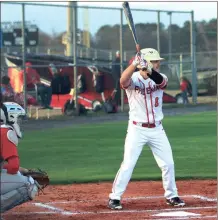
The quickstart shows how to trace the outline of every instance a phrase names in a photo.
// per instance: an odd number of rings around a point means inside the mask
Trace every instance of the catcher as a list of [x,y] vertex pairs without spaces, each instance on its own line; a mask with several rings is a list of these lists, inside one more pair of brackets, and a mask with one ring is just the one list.
[[0,117],[1,121],[0,130],[0,135],[1,143],[0,141],[1,151],[0,159],[1,171],[1,178],[0,182],[1,186],[1,214],[19,205],[34,199],[37,193],[49,184],[49,179],[46,173],[40,171],[30,170],[20,167],[20,163],[17,148],[19,139],[22,138],[22,133],[20,129],[20,123],[22,119],[26,114],[24,109],[16,103],[8,102],[4,103],[0,102]]

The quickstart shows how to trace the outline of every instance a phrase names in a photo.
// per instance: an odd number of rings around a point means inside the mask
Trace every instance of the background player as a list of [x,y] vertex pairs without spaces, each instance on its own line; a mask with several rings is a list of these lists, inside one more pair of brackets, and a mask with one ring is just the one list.
[[[163,96],[163,90],[166,88],[168,80],[164,74],[159,73],[160,61],[163,60],[155,49],[149,48],[141,49],[141,54],[137,53],[131,65],[128,66],[123,73],[120,79],[121,86],[126,90],[129,106],[129,120],[126,139],[125,140],[124,156],[123,161],[114,181],[112,189],[112,194],[110,192],[108,206],[112,209],[122,209],[122,206],[120,202],[122,196],[126,189],[132,175],[133,170],[145,144],[147,144],[151,149],[155,159],[162,172],[163,187],[165,191],[164,197],[165,196],[167,204],[174,206],[183,206],[186,204],[179,198],[175,181],[174,162],[171,147],[161,122],[163,118],[162,108]],[[140,71],[135,72],[136,67]]]

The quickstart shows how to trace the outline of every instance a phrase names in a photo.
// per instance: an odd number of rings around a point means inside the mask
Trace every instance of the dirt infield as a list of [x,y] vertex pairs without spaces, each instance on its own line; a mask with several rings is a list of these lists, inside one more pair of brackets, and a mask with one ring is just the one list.
[[217,204],[216,193],[217,189],[215,180],[188,180],[186,181],[177,181],[177,185],[180,195],[186,201],[186,206],[182,208],[176,208],[168,206],[165,202],[163,195],[162,182],[154,181],[150,181],[130,182],[122,201],[124,209],[120,211],[113,211],[107,208],[108,195],[111,189],[112,183],[73,184],[69,185],[49,186],[42,195],[38,196],[34,201],[24,204],[9,211],[8,213],[4,214],[5,220],[51,220],[71,219],[82,220],[105,220],[109,219],[118,220],[128,220],[157,219],[161,220],[174,219],[217,219]]

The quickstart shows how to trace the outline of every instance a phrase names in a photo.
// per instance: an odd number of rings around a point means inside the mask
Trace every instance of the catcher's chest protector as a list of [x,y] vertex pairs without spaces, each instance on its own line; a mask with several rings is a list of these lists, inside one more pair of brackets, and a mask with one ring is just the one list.
[[3,158],[5,160],[10,157],[13,156],[18,156],[17,149],[18,139],[14,131],[10,129],[11,128],[4,126],[6,127],[1,126],[0,129],[0,139],[1,151],[1,155]]

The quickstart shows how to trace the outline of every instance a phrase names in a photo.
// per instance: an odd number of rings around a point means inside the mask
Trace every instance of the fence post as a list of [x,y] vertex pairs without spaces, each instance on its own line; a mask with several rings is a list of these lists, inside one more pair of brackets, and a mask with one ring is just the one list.
[[72,36],[73,32],[73,28],[72,19],[74,23],[74,21],[73,16],[74,18],[74,8],[71,7],[74,6],[74,2],[68,2],[67,15],[67,27],[66,40],[67,38],[66,44],[66,48],[67,56],[72,56],[73,52]]
[[157,49],[159,52],[160,54],[160,11],[158,11],[157,14],[157,21],[158,19],[157,24]]
[[25,38],[26,40],[25,33],[25,5],[26,4],[22,3],[22,42],[23,40],[22,45],[22,54],[23,64],[22,62],[23,70],[23,86],[24,102],[24,108],[26,112],[27,116],[28,115],[27,102],[27,91],[26,87],[27,89],[26,70],[26,43]]
[[47,54],[50,55],[51,53],[51,49],[49,47],[47,50]]
[[127,61],[127,55],[126,51],[123,52],[124,56],[123,54],[123,60],[126,61]]
[[97,53],[99,52],[95,49],[94,52],[94,58],[97,59],[98,57]]
[[183,75],[183,66],[182,61],[183,63],[183,56],[181,52],[179,59],[180,57],[180,79]]
[[109,53],[109,57],[110,63],[109,68],[112,68],[113,56],[113,52],[111,50]]
[[[121,9],[120,12],[120,75],[122,74],[123,70],[123,9]],[[121,95],[120,93],[121,97],[120,97],[121,99],[121,112],[124,112],[124,91],[125,90],[121,89]],[[119,81],[117,87],[120,84]]]
[[10,53],[10,47],[7,47],[6,50],[7,53]]
[[195,32],[194,15],[194,11],[191,11],[191,16],[190,29],[191,33],[190,37],[191,47],[191,56],[192,72],[192,98],[193,104],[197,104],[197,80],[196,63],[196,55],[195,57],[196,49],[196,37]]
[[169,34],[168,39],[169,53],[169,62],[173,61],[172,60],[172,12],[168,12],[167,14],[169,15],[169,23],[168,36]]
[[81,59],[82,57],[83,59],[83,48],[80,48],[79,54],[81,55],[79,55]]

